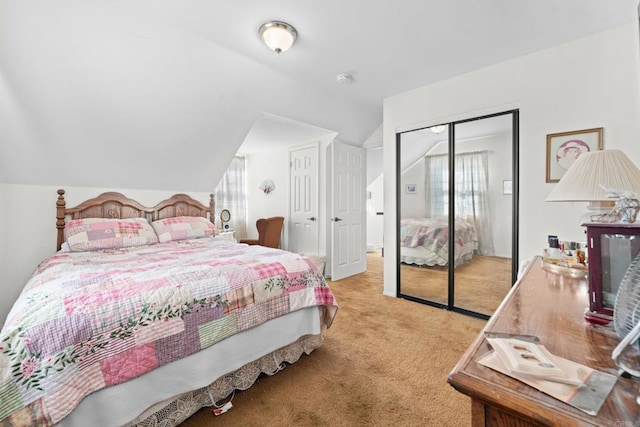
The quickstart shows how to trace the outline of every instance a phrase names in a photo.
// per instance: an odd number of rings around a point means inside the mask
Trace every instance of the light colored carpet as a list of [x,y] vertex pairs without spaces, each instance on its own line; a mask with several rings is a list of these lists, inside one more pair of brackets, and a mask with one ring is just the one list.
[[[471,261],[456,268],[454,277],[455,285],[454,295],[455,301],[455,306],[485,314],[491,315],[497,308],[511,288],[511,259],[491,256],[475,256]],[[448,272],[447,267],[421,267],[413,265],[401,265],[401,293],[445,304],[447,303],[448,287]]]
[[470,425],[470,398],[455,391],[446,381],[448,374],[484,325],[484,321],[405,300],[382,296],[382,259],[378,253],[369,253],[368,258],[368,272],[330,284],[340,306],[332,327],[325,332],[325,341],[322,347],[272,377],[263,376],[247,391],[237,392],[230,411],[218,417],[213,416],[210,409],[202,409],[183,424],[187,427],[218,426],[459,426]]

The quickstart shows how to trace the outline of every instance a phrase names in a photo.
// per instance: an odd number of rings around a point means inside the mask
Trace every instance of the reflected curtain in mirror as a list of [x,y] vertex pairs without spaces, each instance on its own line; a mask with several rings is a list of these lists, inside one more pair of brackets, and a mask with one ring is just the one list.
[[[475,226],[478,240],[478,254],[483,255],[493,255],[494,249],[491,226],[491,217],[488,193],[488,160],[487,151],[455,154],[455,213],[456,219],[461,219]],[[448,213],[449,172],[448,155],[430,155],[425,157],[426,179],[425,187],[426,191],[426,209],[430,217],[445,217]]]

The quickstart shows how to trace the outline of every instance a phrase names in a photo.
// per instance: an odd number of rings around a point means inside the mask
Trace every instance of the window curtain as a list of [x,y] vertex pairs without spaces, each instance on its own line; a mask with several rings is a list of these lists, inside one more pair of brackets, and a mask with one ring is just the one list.
[[[483,255],[494,255],[494,249],[491,226],[491,219],[489,199],[488,151],[464,153],[455,155],[455,218],[463,220],[474,225],[478,239],[478,254]],[[432,217],[438,217],[447,216],[449,208],[448,203],[449,182],[448,169],[448,155],[425,156],[426,182],[426,211]]]
[[235,233],[235,238],[238,240],[247,236],[246,231],[246,190],[245,157],[235,156],[217,186],[214,192],[215,198],[215,214],[216,225],[220,223],[219,214],[224,209],[229,209],[231,216],[231,225]]
[[448,162],[448,155],[444,155],[425,156],[425,169],[426,209],[427,217],[434,218],[446,217],[448,214],[448,193],[449,189]]

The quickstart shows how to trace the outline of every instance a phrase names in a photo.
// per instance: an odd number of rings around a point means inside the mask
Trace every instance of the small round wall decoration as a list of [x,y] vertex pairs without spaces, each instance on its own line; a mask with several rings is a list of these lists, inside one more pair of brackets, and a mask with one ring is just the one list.
[[265,194],[268,194],[275,190],[275,183],[270,179],[264,179],[266,180],[262,181],[258,188]]

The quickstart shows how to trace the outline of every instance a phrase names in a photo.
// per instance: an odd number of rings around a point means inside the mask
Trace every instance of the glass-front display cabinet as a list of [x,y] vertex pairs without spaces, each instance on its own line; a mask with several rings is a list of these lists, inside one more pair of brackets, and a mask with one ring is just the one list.
[[589,307],[585,314],[586,320],[592,323],[601,324],[607,324],[612,321],[616,295],[621,282],[630,264],[640,251],[640,223],[585,223],[587,234],[588,260]]

